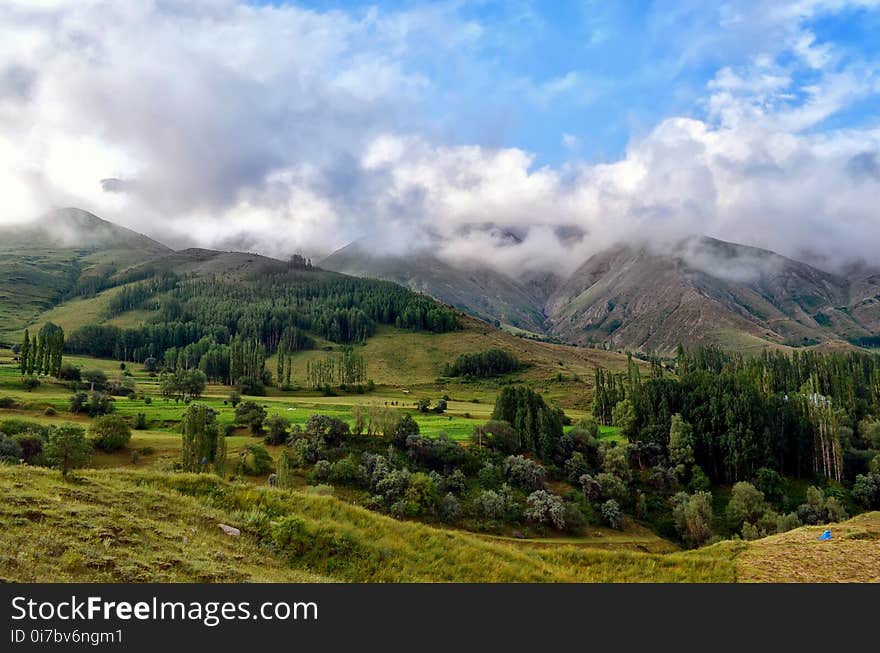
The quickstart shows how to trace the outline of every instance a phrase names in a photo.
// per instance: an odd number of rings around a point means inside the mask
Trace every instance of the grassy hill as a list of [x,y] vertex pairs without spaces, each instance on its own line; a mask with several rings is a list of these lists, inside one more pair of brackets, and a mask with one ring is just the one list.
[[[5,581],[202,582],[319,582],[323,581],[446,582],[593,582],[880,581],[880,513],[870,513],[831,527],[836,539],[821,543],[815,538],[825,527],[807,527],[754,542],[726,542],[699,551],[653,554],[622,550],[604,550],[565,540],[533,543],[478,536],[385,517],[331,497],[230,483],[209,475],[171,474],[114,470],[81,472],[65,483],[56,471],[0,465],[0,578]],[[241,537],[227,536],[218,526],[221,522],[241,529]]]
[[[110,471],[81,471],[72,482],[63,482],[57,472],[33,468],[0,466],[1,516],[7,527],[0,530],[0,575],[6,581],[102,581],[287,582],[291,581],[418,582],[722,582],[734,580],[734,565],[726,550],[723,555],[657,554],[598,550],[565,544],[541,549],[388,518],[330,497],[229,483],[210,476]],[[217,525],[221,522],[242,529],[241,538],[226,536]]]

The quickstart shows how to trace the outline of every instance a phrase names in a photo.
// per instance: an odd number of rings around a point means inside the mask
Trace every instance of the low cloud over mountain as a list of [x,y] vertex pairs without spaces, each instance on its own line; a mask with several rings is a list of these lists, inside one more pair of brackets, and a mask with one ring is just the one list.
[[[297,250],[318,258],[365,236],[377,251],[398,254],[425,248],[450,265],[486,266],[513,276],[550,270],[565,277],[592,255],[620,242],[645,243],[662,252],[685,236],[699,234],[763,247],[831,269],[856,259],[879,264],[880,125],[862,110],[880,95],[877,59],[862,57],[816,31],[816,21],[827,16],[852,20],[877,15],[875,2],[726,2],[724,12],[651,14],[647,30],[657,42],[677,41],[659,56],[656,74],[669,76],[669,92],[689,97],[649,124],[633,125],[628,146],[605,157],[587,152],[590,132],[604,125],[584,123],[580,134],[558,133],[563,160],[510,141],[504,125],[543,115],[551,125],[560,104],[579,112],[637,81],[615,81],[576,71],[561,71],[557,79],[525,79],[520,72],[495,68],[493,23],[487,16],[467,16],[455,2],[399,11],[318,12],[290,4],[255,6],[241,2],[29,2],[14,0],[0,5],[0,185],[4,190],[2,221],[26,220],[56,206],[77,205],[172,244],[247,249],[281,257]],[[463,128],[480,105],[497,124]],[[740,261],[728,271],[734,278],[750,272]],[[693,82],[695,69],[712,70],[698,85]],[[717,266],[697,251],[694,265]],[[510,111],[497,111],[495,93]],[[718,60],[719,47],[731,61]]]

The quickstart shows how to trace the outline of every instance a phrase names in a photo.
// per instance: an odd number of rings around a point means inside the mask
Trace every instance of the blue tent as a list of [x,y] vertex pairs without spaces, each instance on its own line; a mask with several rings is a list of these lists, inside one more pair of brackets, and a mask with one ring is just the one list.
[[823,540],[830,540],[832,539],[832,535],[831,530],[825,530],[820,537],[816,539]]

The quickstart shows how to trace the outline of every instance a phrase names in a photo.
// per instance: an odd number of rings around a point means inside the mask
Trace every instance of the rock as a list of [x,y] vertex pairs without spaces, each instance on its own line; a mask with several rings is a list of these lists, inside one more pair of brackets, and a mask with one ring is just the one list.
[[218,525],[220,529],[224,531],[228,535],[236,537],[240,537],[241,531],[238,529],[225,524],[220,523]]
[[526,537],[525,536],[522,532],[518,530],[514,530],[511,534],[513,538],[519,539],[523,539]]

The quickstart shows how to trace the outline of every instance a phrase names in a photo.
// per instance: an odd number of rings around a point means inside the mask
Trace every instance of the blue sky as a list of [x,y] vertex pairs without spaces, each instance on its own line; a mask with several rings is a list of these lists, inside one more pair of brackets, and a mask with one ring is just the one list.
[[[489,1],[429,3],[408,0],[388,2],[330,2],[319,0],[303,4],[319,11],[344,11],[356,17],[375,11],[384,14],[417,10],[432,5],[443,7],[458,20],[478,25],[482,35],[466,50],[438,61],[417,57],[407,64],[427,74],[432,85],[425,99],[426,109],[441,123],[445,138],[462,143],[523,148],[537,154],[537,162],[558,165],[573,157],[594,161],[609,161],[621,157],[629,140],[642,136],[671,114],[706,118],[705,90],[720,68],[745,66],[764,48],[782,65],[792,62],[791,52],[781,43],[770,43],[781,31],[750,23],[747,16],[737,27],[725,26],[725,14],[735,3],[666,0],[662,2],[643,0],[590,1]],[[833,46],[840,59],[837,65],[880,58],[880,10],[842,2],[840,6],[786,22],[814,35],[816,44]],[[814,128],[836,129],[877,123],[880,100],[876,94],[847,108]],[[808,84],[818,73],[794,64],[792,71],[796,84]]]
[[369,236],[395,252],[427,247],[452,263],[493,265],[514,275],[527,268],[571,270],[593,253],[620,242],[663,243],[696,233],[758,246],[830,267],[861,259],[880,265],[880,214],[880,0],[703,0],[533,1],[258,2],[243,0],[6,0],[0,3],[0,187],[5,188],[2,221],[26,220],[54,206],[76,205],[174,244],[234,248],[285,256],[296,250],[317,258],[352,241]]

